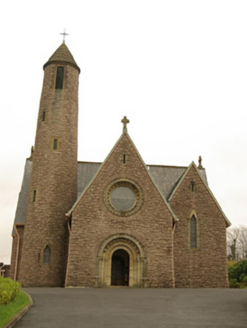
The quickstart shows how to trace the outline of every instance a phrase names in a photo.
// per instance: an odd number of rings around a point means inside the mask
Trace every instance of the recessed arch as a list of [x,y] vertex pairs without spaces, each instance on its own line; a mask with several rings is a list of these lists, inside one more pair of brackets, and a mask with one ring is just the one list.
[[195,211],[193,209],[190,214],[189,219],[188,232],[189,232],[188,236],[188,240],[190,249],[198,249],[199,245],[199,222],[198,217]]
[[116,234],[105,239],[102,243],[99,248],[98,255],[97,267],[98,273],[96,285],[108,287],[112,286],[112,262],[114,254],[116,254],[120,251],[128,253],[128,287],[146,287],[146,258],[143,247],[137,239],[132,236],[125,234]]
[[41,258],[41,262],[44,264],[49,264],[50,260],[50,254],[51,252],[49,244],[45,244],[43,248],[42,247]]
[[122,249],[118,249],[112,254],[111,261],[111,286],[129,286],[129,258],[130,258],[129,254],[126,250]]

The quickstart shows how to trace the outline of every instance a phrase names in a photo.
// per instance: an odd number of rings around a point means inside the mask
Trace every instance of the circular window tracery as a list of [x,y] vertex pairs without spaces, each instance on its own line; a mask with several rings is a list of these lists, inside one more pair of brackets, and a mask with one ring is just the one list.
[[137,184],[132,181],[124,179],[119,179],[112,182],[106,189],[104,195],[104,201],[107,208],[113,213],[120,216],[128,216],[132,215],[139,210],[142,204],[142,194],[141,190]]
[[136,200],[136,196],[134,192],[128,187],[123,186],[119,186],[112,190],[110,197],[111,205],[116,209],[120,211],[127,211],[131,209],[135,204]]

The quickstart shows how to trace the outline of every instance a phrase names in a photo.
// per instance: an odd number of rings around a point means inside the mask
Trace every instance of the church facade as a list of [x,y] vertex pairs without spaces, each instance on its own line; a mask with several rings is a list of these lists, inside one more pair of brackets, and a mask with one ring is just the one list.
[[191,288],[228,287],[226,251],[226,229],[230,224],[208,186],[205,169],[201,166],[201,159],[197,167],[193,161],[188,167],[153,165],[145,164],[129,135],[127,129],[128,119],[124,116],[122,133],[103,163],[85,162],[77,162],[78,90],[78,82],[80,70],[64,42],[55,52],[44,66],[44,77],[37,123],[35,146],[30,156],[26,161],[23,180],[14,222],[10,274],[12,278],[20,281],[23,286],[107,287],[114,286],[137,287]]

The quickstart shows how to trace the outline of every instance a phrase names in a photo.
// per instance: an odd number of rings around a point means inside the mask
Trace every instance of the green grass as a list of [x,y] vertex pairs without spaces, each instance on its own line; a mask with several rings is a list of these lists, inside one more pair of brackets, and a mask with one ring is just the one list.
[[13,301],[7,304],[1,304],[0,307],[0,328],[4,327],[4,325],[8,323],[12,318],[26,306],[30,303],[29,296],[28,298],[27,294],[22,291],[19,292],[19,293]]

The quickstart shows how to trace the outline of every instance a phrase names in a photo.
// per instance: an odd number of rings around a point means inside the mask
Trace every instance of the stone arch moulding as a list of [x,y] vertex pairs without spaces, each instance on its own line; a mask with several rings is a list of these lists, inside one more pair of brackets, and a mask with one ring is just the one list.
[[[41,250],[40,259],[41,264],[48,265],[49,265],[50,261],[51,253],[51,248],[49,243],[45,243],[47,244],[44,244]],[[49,255],[48,253],[48,261],[45,261],[44,263],[44,254],[45,250],[48,246]]]
[[97,287],[111,287],[111,274],[112,256],[115,251],[121,249],[125,250],[129,255],[129,287],[147,287],[147,262],[143,247],[137,239],[132,236],[125,234],[116,234],[109,237],[102,242],[99,248],[97,260],[97,273],[95,285]]
[[[197,214],[195,210],[192,210],[188,219],[188,246],[190,250],[198,250],[200,245],[200,219],[199,219]],[[191,246],[191,220],[193,216],[196,220],[196,246],[194,247]]]

